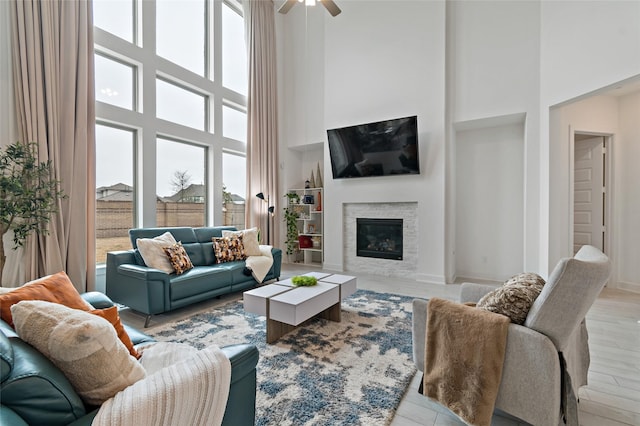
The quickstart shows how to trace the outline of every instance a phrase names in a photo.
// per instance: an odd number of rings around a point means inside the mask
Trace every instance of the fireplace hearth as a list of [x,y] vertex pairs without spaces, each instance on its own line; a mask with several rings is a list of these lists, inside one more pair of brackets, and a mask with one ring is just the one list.
[[360,257],[366,257],[399,260],[403,260],[403,219],[388,219],[356,218],[356,229],[357,235],[356,254]]

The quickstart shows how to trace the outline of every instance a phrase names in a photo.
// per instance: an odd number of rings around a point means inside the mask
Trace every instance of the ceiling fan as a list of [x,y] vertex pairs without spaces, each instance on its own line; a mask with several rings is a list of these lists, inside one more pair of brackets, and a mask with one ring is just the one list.
[[[298,2],[304,1],[308,5],[314,5],[316,0],[286,0],[281,6],[278,11],[280,13],[285,14]],[[337,6],[333,0],[317,0],[325,7],[330,14],[334,17],[341,13],[341,9]]]

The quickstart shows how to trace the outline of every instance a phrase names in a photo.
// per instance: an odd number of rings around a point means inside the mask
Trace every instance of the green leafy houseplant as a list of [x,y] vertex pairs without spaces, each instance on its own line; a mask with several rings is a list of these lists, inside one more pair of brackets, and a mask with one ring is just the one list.
[[311,276],[295,276],[291,279],[294,286],[313,286],[317,284],[317,280],[315,277]]
[[300,196],[295,192],[290,192],[284,195],[288,200],[290,204],[298,204],[300,199]]
[[2,273],[6,260],[3,237],[9,230],[13,231],[14,250],[23,245],[26,239],[32,232],[47,234],[47,227],[52,215],[57,212],[57,200],[66,197],[59,188],[60,182],[51,177],[51,162],[38,162],[35,143],[26,143],[16,142],[6,147],[4,151],[0,150],[0,283],[2,283]]
[[294,254],[297,248],[298,236],[298,230],[297,225],[298,213],[290,209],[286,208],[284,210],[284,220],[286,224],[286,238],[285,242],[286,248],[286,254],[290,255]]

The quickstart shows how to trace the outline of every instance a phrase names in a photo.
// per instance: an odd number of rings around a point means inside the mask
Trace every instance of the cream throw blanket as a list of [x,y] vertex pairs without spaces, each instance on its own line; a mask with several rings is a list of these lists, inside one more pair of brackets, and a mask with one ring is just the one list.
[[250,269],[254,278],[258,283],[262,283],[265,277],[271,268],[273,264],[272,250],[272,246],[266,245],[260,245],[261,256],[248,256],[246,260],[246,267]]
[[221,424],[226,407],[231,379],[231,362],[217,346],[212,346],[199,351],[177,363],[164,368],[131,385],[108,400],[102,405],[92,423],[93,426],[146,426],[169,425],[212,426]]
[[481,426],[490,425],[501,378],[508,330],[510,322],[509,317],[442,299],[432,298],[428,302],[425,359],[425,372],[423,382],[424,395],[441,403],[452,411],[468,424]]

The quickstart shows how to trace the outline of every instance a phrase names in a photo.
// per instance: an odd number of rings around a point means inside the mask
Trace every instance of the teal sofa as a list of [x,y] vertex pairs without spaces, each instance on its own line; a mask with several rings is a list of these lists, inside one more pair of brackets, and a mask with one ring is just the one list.
[[[41,353],[18,337],[14,330],[5,322],[0,319],[0,425],[15,426],[38,425],[54,426],[67,425],[82,426],[91,424],[100,407],[85,406],[63,373]],[[244,425],[254,425],[255,419],[256,370],[259,354],[257,348],[251,344],[241,344],[220,348],[230,360],[232,369],[230,390],[222,424],[227,426]],[[113,306],[113,302],[102,293],[92,292],[81,296],[97,309],[101,309]],[[136,348],[154,341],[152,338],[123,323]]]
[[[132,250],[107,253],[106,276],[106,293],[111,299],[132,309],[147,315],[145,328],[151,316],[169,311],[225,294],[244,290],[255,286],[257,282],[246,269],[244,261],[217,263],[214,253],[212,238],[222,236],[222,230],[237,230],[233,227],[203,227],[199,228],[184,227],[140,228],[130,230],[129,235],[133,248]],[[177,241],[181,242],[193,264],[194,268],[180,275],[166,273],[146,266],[137,249],[136,239],[141,238],[153,238],[169,231]],[[264,281],[280,278],[282,253],[280,249],[272,248],[273,264]]]

